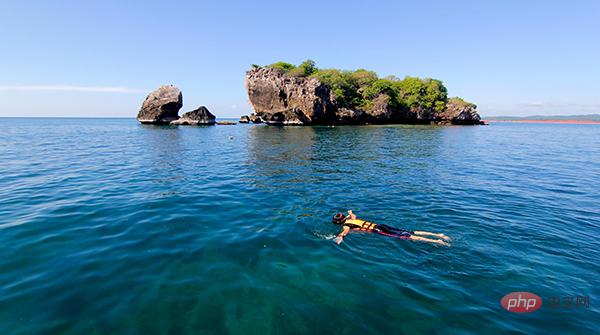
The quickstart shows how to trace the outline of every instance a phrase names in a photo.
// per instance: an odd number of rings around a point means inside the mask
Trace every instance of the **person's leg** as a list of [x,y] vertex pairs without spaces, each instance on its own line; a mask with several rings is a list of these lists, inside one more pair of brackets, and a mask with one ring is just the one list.
[[402,235],[401,234],[407,233],[412,234],[413,232],[407,230],[389,226],[385,225],[378,225],[381,229],[390,233]]
[[450,246],[450,244],[445,241],[441,239],[433,240],[435,239],[426,238],[414,235],[413,235],[408,239],[415,241],[425,242],[438,244],[446,246]]
[[377,225],[374,231],[380,234],[393,237],[399,238],[406,239],[410,238],[411,234],[411,232],[404,230],[384,225]]
[[451,239],[451,238],[441,233],[435,233],[423,231],[414,231],[413,233],[414,235],[427,236],[433,236],[441,238],[447,241],[450,241]]
[[374,230],[375,231],[381,233],[388,234],[392,234],[395,232],[389,228],[391,228],[391,227],[381,224],[377,224]]

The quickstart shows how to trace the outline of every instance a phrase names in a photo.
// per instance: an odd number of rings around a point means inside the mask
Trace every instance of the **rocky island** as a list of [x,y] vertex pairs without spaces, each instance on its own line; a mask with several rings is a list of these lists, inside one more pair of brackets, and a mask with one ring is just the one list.
[[483,124],[476,110],[476,105],[465,101],[460,98],[448,98],[446,88],[440,80],[426,78],[406,77],[402,79],[393,76],[379,78],[375,72],[362,69],[354,71],[345,71],[334,69],[318,69],[313,61],[308,60],[297,66],[282,61],[266,66],[253,65],[251,70],[246,72],[245,84],[254,113],[249,117],[244,117],[243,121],[263,122],[270,124],[293,125],[371,124],[387,124],[396,123],[419,124],[449,124],[470,125]]
[[164,85],[149,94],[144,101],[140,110],[137,116],[137,120],[143,124],[166,125],[214,125],[216,117],[204,106],[201,106],[195,110],[184,113],[180,118],[178,114],[183,105],[183,96],[181,91],[176,87],[172,85]]

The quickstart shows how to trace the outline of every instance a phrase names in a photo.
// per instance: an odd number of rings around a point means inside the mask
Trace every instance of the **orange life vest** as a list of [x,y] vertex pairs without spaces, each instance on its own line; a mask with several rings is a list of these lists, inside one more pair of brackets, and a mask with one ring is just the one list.
[[344,224],[352,229],[364,231],[372,231],[377,225],[377,224],[370,222],[358,219],[346,219],[344,223]]

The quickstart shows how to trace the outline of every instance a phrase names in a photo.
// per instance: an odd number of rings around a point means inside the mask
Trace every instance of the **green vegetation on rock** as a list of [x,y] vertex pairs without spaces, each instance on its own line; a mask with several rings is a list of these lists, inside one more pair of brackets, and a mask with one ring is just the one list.
[[284,71],[286,73],[295,68],[296,67],[292,64],[285,62],[280,62],[282,61],[275,63],[268,66],[268,67]]
[[379,78],[375,72],[362,69],[351,71],[335,69],[318,69],[313,60],[308,60],[297,66],[284,62],[279,62],[266,66],[278,70],[287,75],[297,77],[311,77],[317,79],[329,87],[335,98],[336,103],[341,107],[358,108],[368,110],[373,108],[375,99],[383,95],[387,97],[388,104],[395,109],[405,109],[438,112],[443,110],[448,100],[446,88],[440,80],[428,78],[407,77],[400,79],[394,76]]
[[407,77],[404,79],[395,83],[404,100],[409,107],[420,107],[429,110],[433,110],[437,112],[442,112],[447,101],[447,90],[441,81],[429,78],[423,79],[415,77]]
[[477,105],[473,103],[465,101],[465,100],[459,97],[453,97],[448,99],[448,102],[452,102],[455,105],[462,107],[470,107],[474,109],[478,108],[477,107]]

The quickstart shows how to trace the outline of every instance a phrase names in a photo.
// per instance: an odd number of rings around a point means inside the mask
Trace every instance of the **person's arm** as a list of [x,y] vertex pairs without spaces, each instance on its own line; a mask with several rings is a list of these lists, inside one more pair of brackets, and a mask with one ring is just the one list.
[[343,228],[342,232],[340,232],[335,239],[335,242],[338,244],[342,243],[343,239],[343,237],[349,233],[350,229],[351,228],[347,226],[343,226]]
[[354,220],[357,218],[355,214],[354,214],[352,210],[349,210],[348,213],[348,218]]

